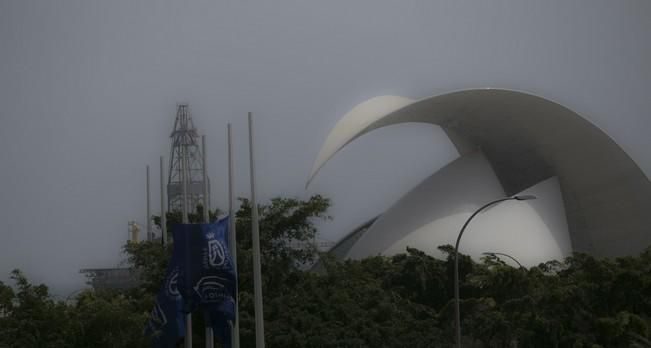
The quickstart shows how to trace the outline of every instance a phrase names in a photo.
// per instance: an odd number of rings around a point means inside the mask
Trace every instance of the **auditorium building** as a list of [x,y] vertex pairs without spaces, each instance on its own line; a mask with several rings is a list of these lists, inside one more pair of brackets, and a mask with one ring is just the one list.
[[454,243],[462,225],[475,210],[492,200],[515,195],[534,195],[538,199],[526,201],[507,201],[492,207],[475,218],[464,234],[460,251],[477,258],[486,252],[505,252],[527,265],[562,258],[577,250],[601,257],[612,257],[635,254],[651,244],[651,183],[631,157],[603,131],[577,113],[544,97],[517,91],[498,89],[471,89],[451,92],[418,100],[394,96],[380,96],[361,103],[339,120],[326,139],[316,160],[309,181],[338,152],[357,138],[376,129],[396,124],[410,122],[435,124],[441,127],[459,152],[458,158],[432,174],[402,197],[380,216],[352,232],[333,247],[332,252],[341,257],[357,259],[379,254],[388,255],[405,252],[406,247],[414,247],[436,256],[440,254],[439,245]]

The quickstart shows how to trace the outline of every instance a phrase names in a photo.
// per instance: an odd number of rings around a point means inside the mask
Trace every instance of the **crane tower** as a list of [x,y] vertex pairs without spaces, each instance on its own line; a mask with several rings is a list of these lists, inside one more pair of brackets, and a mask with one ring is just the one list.
[[202,150],[199,144],[199,136],[196,129],[193,124],[188,103],[177,105],[177,111],[173,130],[170,136],[172,140],[168,176],[167,192],[168,202],[168,211],[181,211],[183,208],[183,189],[182,184],[184,171],[187,182],[186,190],[187,196],[188,212],[194,212],[198,205],[203,205],[203,175]]

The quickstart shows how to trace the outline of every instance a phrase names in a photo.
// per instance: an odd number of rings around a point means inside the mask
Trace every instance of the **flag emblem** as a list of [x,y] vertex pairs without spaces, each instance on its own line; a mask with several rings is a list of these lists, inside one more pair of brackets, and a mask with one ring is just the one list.
[[194,289],[201,298],[202,302],[207,303],[219,303],[223,301],[228,295],[227,289],[225,287],[227,280],[223,278],[216,276],[205,276],[200,279],[194,288]]
[[166,315],[158,302],[156,302],[156,304],[154,308],[151,313],[151,322],[155,328],[160,328],[166,325],[167,321]]
[[176,297],[180,295],[178,288],[178,279],[179,273],[178,268],[175,268],[167,279],[166,287],[167,293],[168,296],[172,297]]
[[214,267],[219,267],[223,266],[226,260],[225,249],[223,245],[218,239],[213,239],[208,241],[209,264]]

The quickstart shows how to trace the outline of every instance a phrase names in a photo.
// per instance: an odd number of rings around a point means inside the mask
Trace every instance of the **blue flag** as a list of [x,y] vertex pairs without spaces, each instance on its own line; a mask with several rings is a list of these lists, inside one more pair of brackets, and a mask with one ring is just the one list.
[[178,282],[179,270],[178,261],[173,255],[167,270],[167,275],[163,285],[157,296],[155,306],[151,313],[150,318],[145,329],[145,334],[150,335],[152,338],[153,347],[159,348],[176,347],[177,342],[185,336],[185,317],[183,311],[183,299],[180,294],[178,287]]
[[228,217],[215,223],[209,224],[185,224],[175,225],[173,229],[174,245],[174,253],[180,264],[178,281],[179,291],[185,302],[185,310],[190,312],[200,309],[216,333],[221,336],[222,343],[228,346],[231,338],[219,333],[229,333],[228,322],[234,321],[235,305],[236,275],[230,255],[228,241]]

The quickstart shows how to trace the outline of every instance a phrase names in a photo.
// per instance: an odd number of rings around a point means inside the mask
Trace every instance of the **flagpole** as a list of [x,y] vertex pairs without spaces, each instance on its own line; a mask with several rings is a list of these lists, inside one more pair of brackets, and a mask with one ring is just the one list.
[[186,154],[186,147],[187,146],[183,145],[181,157],[181,175],[182,197],[182,223],[186,224],[188,223],[187,194],[187,183],[186,172],[187,170],[185,158]]
[[161,226],[161,234],[162,232],[161,241],[162,245],[165,246],[167,245],[167,239],[166,216],[165,206],[164,177],[165,176],[164,169],[164,157],[160,155],[160,196],[161,216],[160,220]]
[[208,176],[207,181],[208,188],[207,199],[207,206],[209,213],[211,209],[211,194],[210,190],[211,188],[210,179]]
[[[187,174],[186,176],[187,165],[186,160],[187,144],[184,144],[182,148],[181,165],[182,163],[182,180],[181,184],[182,188],[182,221],[185,225],[188,223],[187,194]],[[185,348],[192,348],[192,316],[189,311],[186,315],[186,330],[185,334],[184,343]]]
[[152,235],[151,221],[150,198],[150,169],[148,164],[146,167],[146,210],[147,218],[146,222],[147,234],[147,241],[152,241],[152,238],[151,233]]
[[[208,193],[207,171],[206,162],[207,155],[206,154],[206,138],[203,134],[201,138],[202,142],[202,167],[203,189],[203,219],[204,223],[209,223]],[[205,348],[213,348],[214,346],[213,329],[207,321],[205,327]]]
[[259,235],[258,209],[255,197],[255,177],[254,156],[252,116],[251,111],[248,115],[250,162],[251,203],[252,235],[254,283],[255,324],[256,348],[265,348],[264,335],[264,329],[263,306],[262,295],[261,272],[260,238]]
[[[233,187],[234,183],[233,166],[233,154],[232,139],[231,124],[228,122],[227,129],[228,155],[228,192],[229,228],[229,247],[234,270],[234,271],[237,276],[237,250],[236,227],[236,223],[234,211],[234,196]],[[239,339],[239,288],[236,280],[235,287],[235,322],[231,329],[231,335],[233,346],[233,348],[239,348],[240,344]]]
[[203,220],[205,223],[209,223],[209,218],[208,197],[208,187],[207,174],[206,161],[207,157],[206,152],[206,139],[205,135],[202,135],[202,162],[203,192]]

